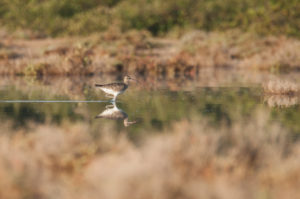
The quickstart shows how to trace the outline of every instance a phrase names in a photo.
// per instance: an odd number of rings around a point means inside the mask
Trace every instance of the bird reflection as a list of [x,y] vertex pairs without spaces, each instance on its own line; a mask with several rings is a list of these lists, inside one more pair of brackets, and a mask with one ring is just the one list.
[[123,110],[118,108],[115,101],[110,102],[112,103],[111,105],[107,105],[105,110],[95,117],[96,118],[103,118],[115,120],[124,120],[124,126],[127,127],[131,125],[136,123],[136,121],[128,121],[128,115]]

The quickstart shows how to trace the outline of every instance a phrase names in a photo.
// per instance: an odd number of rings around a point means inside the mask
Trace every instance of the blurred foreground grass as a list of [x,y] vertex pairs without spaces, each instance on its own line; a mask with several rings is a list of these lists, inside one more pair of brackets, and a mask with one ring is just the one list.
[[205,198],[214,198],[231,199],[235,198],[254,199],[264,198],[277,199],[284,198],[297,199],[299,195],[300,177],[300,146],[298,141],[292,141],[284,128],[274,122],[270,123],[270,118],[262,111],[258,111],[253,118],[240,121],[229,127],[225,126],[217,130],[209,126],[204,118],[196,118],[192,121],[184,120],[176,122],[173,127],[156,136],[148,137],[138,146],[132,143],[124,132],[120,134],[108,127],[98,129],[100,136],[94,137],[89,132],[85,123],[71,123],[58,127],[54,125],[35,126],[34,130],[28,131],[18,131],[11,134],[2,121],[2,129],[0,137],[0,197],[7,199],[30,198],[48,198],[75,199],[84,198],[129,199],[140,198],[149,199],[154,198],[161,199],[188,198],[192,199]]
[[208,31],[217,30],[222,31],[228,29],[236,28],[246,31],[254,32],[260,34],[281,34],[300,38],[300,23],[299,19],[300,13],[300,4],[299,0],[267,0],[265,1],[255,0],[155,0],[151,1],[147,0],[49,0],[45,1],[37,0],[0,0],[0,23],[12,30],[30,30],[41,36],[75,35],[82,34],[88,34],[106,30],[112,26],[119,28],[125,31],[132,29],[145,29],[156,35],[166,34],[171,31],[181,31],[185,29],[200,29]]

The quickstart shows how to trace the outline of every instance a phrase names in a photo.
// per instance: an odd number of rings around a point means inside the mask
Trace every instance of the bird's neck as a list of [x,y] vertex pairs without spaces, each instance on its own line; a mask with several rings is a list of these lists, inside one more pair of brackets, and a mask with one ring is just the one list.
[[129,84],[129,81],[128,80],[124,80],[124,85],[125,83],[128,87]]

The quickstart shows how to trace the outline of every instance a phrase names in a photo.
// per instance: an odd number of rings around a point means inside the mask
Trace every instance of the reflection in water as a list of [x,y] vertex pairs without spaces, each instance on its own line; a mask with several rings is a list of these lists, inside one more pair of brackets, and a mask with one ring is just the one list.
[[111,105],[107,105],[105,110],[101,113],[96,116],[96,118],[105,118],[115,120],[124,120],[124,126],[127,127],[131,125],[136,123],[136,121],[128,121],[128,115],[123,110],[118,108],[115,101],[110,102],[112,103]]
[[290,95],[266,95],[265,97],[264,95],[264,100],[270,108],[271,107],[288,107],[299,104],[299,100],[298,96]]
[[[9,83],[5,86],[0,87],[0,119],[3,124],[7,124],[9,128],[28,129],[35,124],[40,125],[51,123],[63,127],[65,123],[80,124],[86,124],[91,132],[96,135],[101,132],[98,130],[107,126],[117,130],[119,132],[123,131],[129,134],[132,139],[136,139],[143,132],[161,132],[165,129],[172,127],[175,122],[182,120],[193,120],[204,119],[211,125],[215,127],[221,127],[224,125],[233,125],[237,122],[242,121],[254,115],[257,110],[263,109],[272,114],[272,118],[281,124],[288,127],[292,132],[300,132],[300,124],[298,119],[300,116],[300,106],[296,105],[289,108],[286,107],[299,103],[300,95],[288,96],[271,95],[263,94],[261,87],[229,87],[196,87],[196,85],[171,90],[166,87],[161,87],[149,89],[142,88],[139,84],[128,91],[122,98],[122,102],[126,104],[126,112],[129,113],[129,121],[126,113],[118,108],[115,104],[108,101],[97,101],[104,95],[92,86],[81,87],[77,85],[72,84],[75,90],[69,93],[65,93],[61,90],[54,88],[60,85],[55,81],[51,81],[52,86],[23,84],[23,86],[16,86],[13,82]],[[92,119],[97,115],[101,118],[105,118],[117,120],[122,120],[115,122],[109,122],[103,119],[101,121]],[[269,109],[263,105],[281,107],[280,109]],[[137,122],[133,120],[138,120],[139,125],[133,125],[129,128],[125,127]],[[135,118],[131,119],[133,113],[135,114]],[[262,106],[262,97],[265,101]],[[111,105],[104,109],[106,104]],[[86,84],[94,85],[90,82]],[[70,91],[70,87],[65,90]],[[124,120],[124,125],[120,123]]]

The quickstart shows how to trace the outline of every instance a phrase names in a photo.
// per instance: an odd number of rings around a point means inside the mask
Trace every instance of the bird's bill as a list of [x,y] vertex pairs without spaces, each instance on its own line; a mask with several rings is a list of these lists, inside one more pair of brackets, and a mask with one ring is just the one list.
[[131,121],[129,122],[128,120],[124,120],[124,126],[127,127],[133,124],[137,123],[137,121]]
[[128,79],[132,81],[138,82],[138,80],[133,78]]

